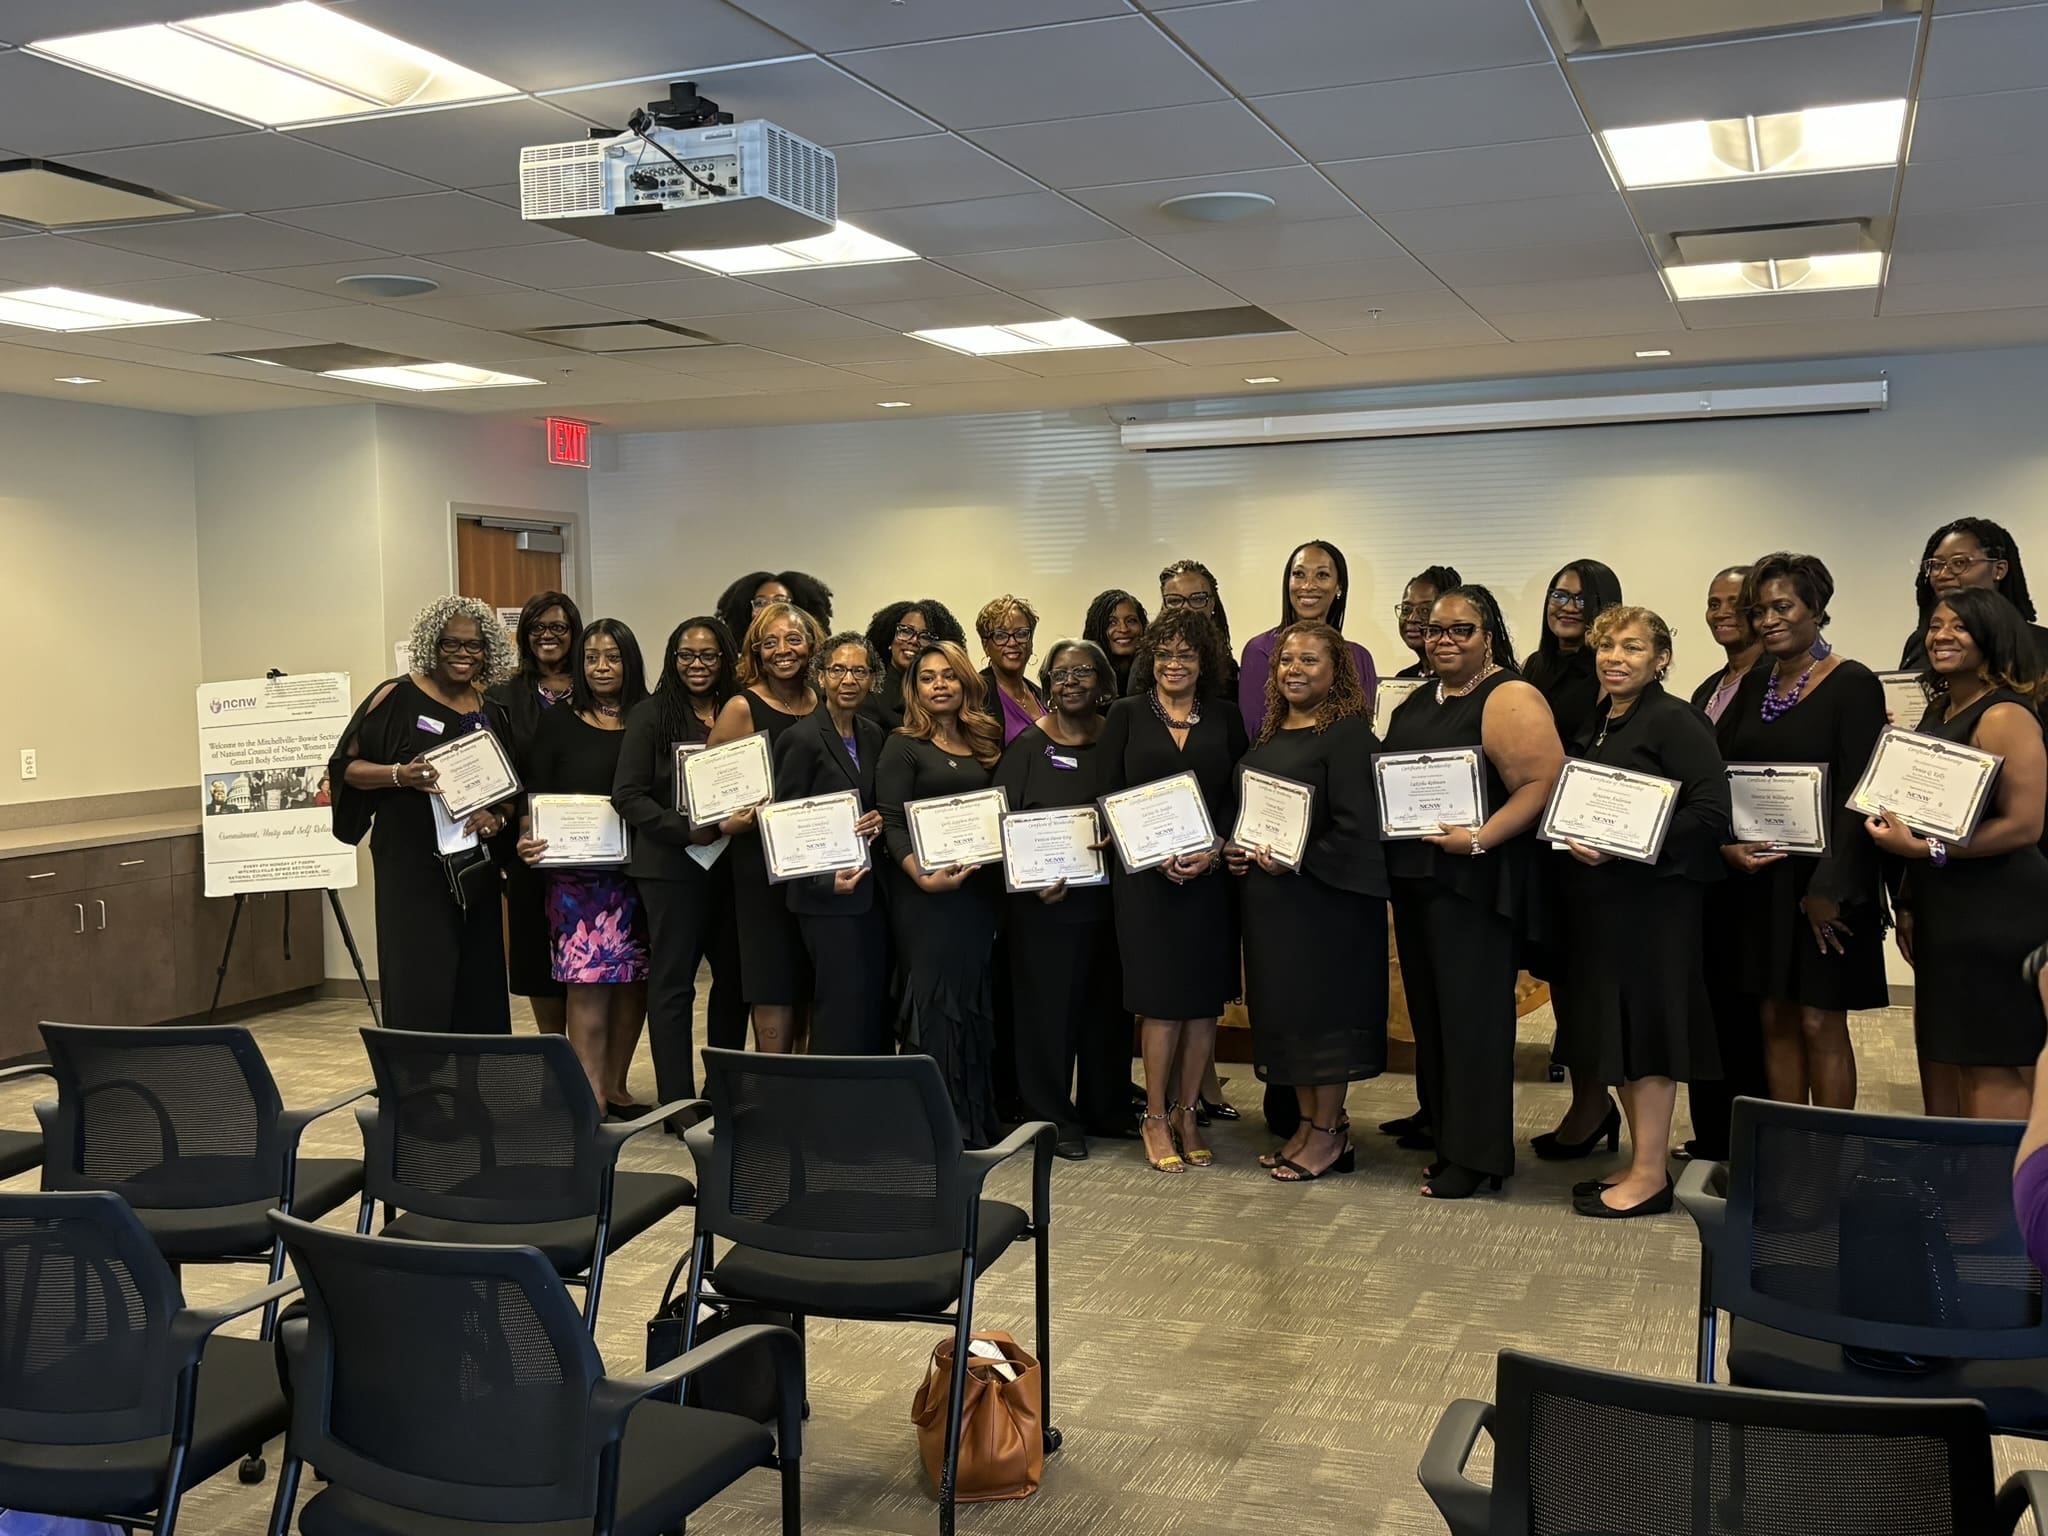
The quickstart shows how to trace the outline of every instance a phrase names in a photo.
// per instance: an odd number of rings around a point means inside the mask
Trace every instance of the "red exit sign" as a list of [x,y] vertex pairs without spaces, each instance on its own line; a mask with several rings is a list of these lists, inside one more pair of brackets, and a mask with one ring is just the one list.
[[548,417],[545,422],[547,438],[547,459],[550,464],[589,468],[591,464],[590,455],[589,424],[578,420]]

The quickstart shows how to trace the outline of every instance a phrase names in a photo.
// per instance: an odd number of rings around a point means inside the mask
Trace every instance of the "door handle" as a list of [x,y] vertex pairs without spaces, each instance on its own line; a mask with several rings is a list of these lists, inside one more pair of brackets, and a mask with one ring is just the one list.
[[105,900],[96,900],[95,904],[98,909],[98,931],[105,931],[107,927],[107,908]]
[[83,903],[74,903],[74,908],[77,915],[77,926],[74,932],[82,935],[85,931],[85,911]]

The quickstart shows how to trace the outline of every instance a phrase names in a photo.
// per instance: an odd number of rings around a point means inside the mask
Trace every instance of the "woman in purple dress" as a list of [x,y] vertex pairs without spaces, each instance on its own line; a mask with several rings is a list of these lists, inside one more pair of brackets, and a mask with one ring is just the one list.
[[989,664],[981,673],[986,706],[1001,722],[1005,747],[1045,715],[1043,696],[1025,674],[1032,655],[1038,616],[1029,601],[1007,593],[989,601],[978,614],[975,627]]
[[[1248,735],[1258,733],[1266,713],[1266,691],[1277,637],[1288,624],[1322,622],[1341,633],[1348,600],[1348,566],[1341,549],[1325,539],[1301,544],[1290,554],[1283,570],[1281,622],[1249,640],[1243,649],[1236,692]],[[1377,677],[1370,652],[1353,640],[1347,642],[1369,717],[1377,689]]]

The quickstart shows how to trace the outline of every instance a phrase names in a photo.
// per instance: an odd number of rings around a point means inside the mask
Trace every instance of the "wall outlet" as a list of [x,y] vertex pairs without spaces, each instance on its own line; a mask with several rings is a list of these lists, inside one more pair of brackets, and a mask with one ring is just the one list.
[[38,775],[37,754],[35,749],[22,749],[20,753],[20,777],[25,781],[36,779]]

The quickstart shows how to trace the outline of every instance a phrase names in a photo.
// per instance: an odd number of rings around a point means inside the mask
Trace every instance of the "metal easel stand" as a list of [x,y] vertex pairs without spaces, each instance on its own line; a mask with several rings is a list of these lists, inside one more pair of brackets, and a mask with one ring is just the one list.
[[[325,894],[342,936],[375,1026],[381,1025],[366,969],[344,908],[335,889],[327,887]],[[233,897],[234,907],[216,975],[216,983],[206,1016],[206,1024],[211,1024],[218,1010],[247,894],[238,891]],[[283,892],[286,904],[283,938],[287,959],[290,952],[292,890]]]

